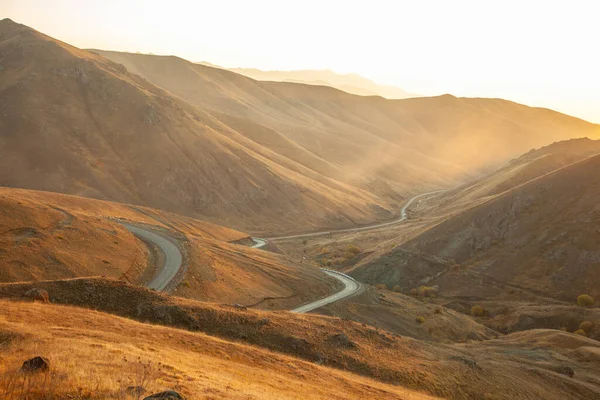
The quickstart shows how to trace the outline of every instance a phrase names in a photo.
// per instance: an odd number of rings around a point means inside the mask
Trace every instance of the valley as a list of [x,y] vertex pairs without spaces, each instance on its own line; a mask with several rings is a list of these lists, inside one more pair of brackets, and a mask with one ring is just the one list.
[[[159,399],[150,394],[171,389],[171,399],[367,399],[596,399],[600,397],[600,181],[600,125],[554,111],[494,98],[442,96],[408,98],[401,89],[380,85],[359,76],[322,71],[270,71],[226,69],[177,57],[76,47],[6,18],[0,25],[0,395],[9,400],[50,399]],[[39,356],[49,362],[44,371],[31,375],[22,362]]]

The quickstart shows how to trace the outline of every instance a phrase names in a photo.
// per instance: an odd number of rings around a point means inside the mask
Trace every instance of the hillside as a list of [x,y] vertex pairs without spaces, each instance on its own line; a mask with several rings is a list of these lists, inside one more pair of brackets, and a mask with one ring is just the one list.
[[600,298],[600,258],[598,254],[600,211],[597,200],[600,190],[597,178],[600,172],[600,156],[593,156],[547,174],[491,198],[476,206],[451,216],[439,224],[396,248],[380,258],[356,268],[352,274],[358,279],[373,283],[384,283],[391,287],[399,284],[404,290],[421,285],[438,285],[442,296],[474,302],[481,300],[516,300],[547,304],[574,304],[577,296],[584,293]]
[[234,227],[267,230],[275,226],[307,228],[325,223],[345,224],[376,219],[388,204],[374,195],[315,173],[303,165],[278,154],[243,136],[200,109],[184,102],[113,62],[55,40],[24,26],[5,19],[0,22],[0,50],[3,54],[0,93],[3,117],[0,121],[0,185],[52,191],[149,206],[195,217],[199,216]]
[[[92,391],[92,381],[96,391],[90,398],[117,396],[128,386],[135,384],[135,370],[142,364],[149,365],[151,390],[174,389],[193,399],[205,394],[217,398],[305,398],[308,390],[313,398],[425,398],[429,395],[452,399],[531,399],[597,398],[600,389],[594,374],[598,369],[598,342],[559,331],[534,331],[510,335],[493,340],[460,344],[434,344],[398,336],[347,320],[313,315],[298,316],[285,312],[263,312],[189,301],[170,297],[121,283],[111,288],[109,282],[76,281],[54,282],[49,288],[53,299],[66,305],[36,304],[2,300],[0,310],[4,371],[17,368],[26,357],[41,355],[48,357],[54,369],[57,389],[66,395],[75,388]],[[0,297],[19,298],[21,292],[32,285],[0,285]],[[161,324],[150,325],[103,313],[115,313],[129,318]],[[75,284],[91,293],[87,297],[77,294]],[[69,306],[69,302],[90,308],[95,307],[104,312]],[[103,377],[97,380],[90,380],[89,376]]]
[[[470,173],[502,163],[531,149],[556,141],[576,137],[600,137],[600,127],[547,109],[532,108],[500,99],[458,98],[448,95],[438,97],[391,100],[378,97],[356,96],[327,87],[279,82],[259,82],[226,70],[191,63],[179,58],[93,50],[193,104],[254,121],[276,132],[346,174],[369,181],[384,179],[393,189],[403,188],[407,191],[426,182],[440,185]],[[244,129],[246,135],[266,145],[273,141]]]
[[205,222],[157,210],[54,193],[6,188],[0,188],[0,282],[38,281],[79,277],[104,276],[142,285],[154,275],[162,256],[161,252],[131,234],[120,222],[128,222],[152,231],[177,243],[184,256],[185,273],[177,278],[175,291],[179,296],[226,303],[254,304],[267,309],[287,309],[329,294],[335,287],[335,281],[326,279],[318,269],[306,264],[297,264],[283,256],[231,243],[247,238],[247,234]]
[[104,275],[119,278],[125,275],[136,281],[142,277],[147,267],[148,248],[121,225],[93,215],[80,213],[71,208],[66,195],[59,198],[44,195],[44,193],[0,188],[0,282],[8,282],[68,278],[80,276]]
[[[534,149],[523,155],[512,160],[504,166],[480,178],[452,189],[440,195],[436,204],[437,214],[446,213],[450,210],[456,211],[465,207],[469,207],[478,202],[487,200],[492,197],[518,186],[569,165],[600,153],[600,140],[593,140],[585,138],[556,142],[538,149]],[[414,216],[422,214],[419,210],[415,210]],[[426,210],[430,213],[436,214],[436,210]]]

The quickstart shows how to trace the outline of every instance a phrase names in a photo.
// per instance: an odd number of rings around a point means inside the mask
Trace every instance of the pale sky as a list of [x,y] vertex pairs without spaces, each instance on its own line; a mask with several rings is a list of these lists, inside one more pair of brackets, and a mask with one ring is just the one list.
[[398,86],[410,92],[426,95],[449,93],[459,96],[504,98],[530,105],[548,107],[600,124],[600,0],[543,1],[539,0],[409,0],[338,1],[334,0],[214,0],[210,1],[158,0],[109,0],[97,1],[75,0],[0,0],[0,18],[10,18],[77,47],[176,55],[192,61],[205,61],[228,67],[252,67],[266,70],[281,69],[329,69],[342,73],[354,72],[381,83]]

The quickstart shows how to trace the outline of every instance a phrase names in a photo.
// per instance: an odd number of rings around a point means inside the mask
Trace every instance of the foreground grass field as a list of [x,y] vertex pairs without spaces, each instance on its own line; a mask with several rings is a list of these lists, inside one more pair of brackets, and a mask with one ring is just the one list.
[[[484,340],[468,340],[464,343],[439,343],[400,336],[358,322],[317,315],[298,315],[283,311],[263,311],[222,304],[206,303],[165,295],[117,281],[102,279],[75,279],[62,281],[4,284],[0,286],[0,331],[4,377],[11,377],[24,361],[36,356],[46,357],[51,361],[52,380],[63,391],[60,398],[77,398],[73,391],[79,387],[91,394],[87,398],[119,398],[127,387],[136,385],[137,377],[146,365],[150,390],[175,389],[192,398],[410,398],[420,398],[412,391],[450,399],[597,399],[600,395],[600,343],[585,337],[557,330],[531,330]],[[46,290],[53,304],[24,303],[22,296],[34,286]],[[433,314],[440,324],[452,324],[452,319]]]
[[[98,312],[72,307],[2,301],[0,308],[0,343],[2,354],[1,360],[0,396],[4,399],[107,399],[132,399],[137,398],[126,393],[129,386],[143,386],[148,393],[169,389],[176,390],[191,399],[208,398],[219,399],[304,399],[308,397],[318,399],[379,398],[394,399],[429,399],[433,397],[345,372],[328,368],[252,346],[229,342],[198,333],[165,327],[145,324]],[[51,368],[49,374],[40,374],[28,379],[17,372],[23,361],[41,354],[50,361]]]

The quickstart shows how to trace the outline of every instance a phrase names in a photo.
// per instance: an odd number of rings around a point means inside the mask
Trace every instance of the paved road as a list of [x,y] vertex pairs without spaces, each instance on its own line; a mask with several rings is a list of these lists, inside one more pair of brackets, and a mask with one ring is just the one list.
[[142,239],[153,243],[164,253],[164,265],[159,267],[155,275],[146,287],[160,291],[164,291],[175,277],[181,269],[183,258],[179,248],[167,239],[150,231],[130,224],[122,223],[130,232]]
[[322,269],[324,273],[341,281],[345,286],[343,290],[327,297],[291,310],[294,313],[305,313],[350,296],[361,290],[362,285],[352,278],[342,273],[335,271]]
[[[142,239],[153,243],[164,253],[164,265],[158,268],[157,273],[146,286],[151,289],[159,291],[164,291],[179,272],[182,266],[183,258],[179,248],[167,239],[157,234],[145,229],[129,224],[123,223],[124,226],[135,235]],[[355,294],[361,289],[361,284],[345,274],[335,271],[323,269],[326,274],[340,280],[345,286],[343,290],[325,298],[297,308],[291,311],[297,313],[305,313]],[[284,239],[319,236],[333,233],[354,232],[375,229],[396,224],[407,220],[407,209],[415,200],[442,191],[440,190],[419,195],[412,198],[407,202],[401,210],[401,217],[395,221],[362,227],[336,230],[324,232],[318,232],[296,235],[278,237],[270,239]],[[259,248],[263,247],[268,243],[268,239],[256,238],[252,238],[255,244],[251,248]]]
[[268,239],[256,238],[252,238],[256,244],[252,248],[260,248],[265,246],[269,240],[284,239],[304,238],[328,235],[334,233],[354,232],[371,230],[393,225],[403,222],[407,219],[407,209],[411,206],[414,201],[427,196],[445,191],[446,190],[439,190],[422,194],[415,196],[406,203],[401,210],[400,218],[389,222],[366,226],[362,227],[341,229],[337,230],[315,232],[303,234],[285,236],[273,237]]
[[[295,313],[305,313],[350,296],[361,290],[362,285],[351,277],[339,272],[330,270],[322,269],[326,274],[339,280],[344,284],[345,288],[341,291],[323,299],[310,303],[292,310]],[[336,230],[295,235],[284,236],[271,238],[269,240],[278,239],[284,239],[303,238],[320,236],[335,233],[354,232],[371,230],[393,225],[403,222],[408,218],[407,213],[407,209],[415,201],[421,198],[444,191],[443,189],[414,196],[406,203],[401,210],[400,218],[389,222],[361,227]],[[262,248],[268,243],[267,239],[259,238],[252,238],[255,244],[252,248]]]

